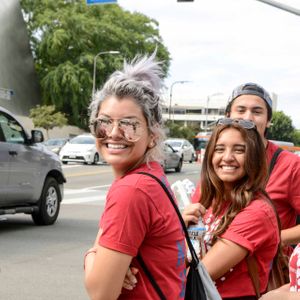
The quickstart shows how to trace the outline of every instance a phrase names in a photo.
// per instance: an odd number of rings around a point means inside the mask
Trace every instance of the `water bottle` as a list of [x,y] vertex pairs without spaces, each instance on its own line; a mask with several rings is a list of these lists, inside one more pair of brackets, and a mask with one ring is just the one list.
[[[201,216],[197,224],[193,224],[188,227],[188,233],[191,241],[196,253],[199,258],[203,258],[206,252],[205,247],[204,241],[204,237],[206,230],[206,228],[203,222]],[[188,253],[188,259],[191,260],[191,255],[189,250]]]

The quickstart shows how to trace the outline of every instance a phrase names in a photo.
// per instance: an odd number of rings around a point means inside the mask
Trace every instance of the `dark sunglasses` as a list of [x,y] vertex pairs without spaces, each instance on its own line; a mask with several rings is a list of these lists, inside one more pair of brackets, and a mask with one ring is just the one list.
[[255,123],[249,120],[240,119],[222,118],[217,121],[217,126],[220,125],[224,125],[237,124],[242,127],[246,129],[252,129],[256,128],[256,127]]
[[144,128],[142,127],[140,122],[135,118],[127,118],[115,120],[105,116],[101,116],[96,119],[90,123],[90,129],[92,134],[97,138],[103,140],[107,138],[111,133],[115,125],[117,125],[119,130],[123,135],[126,140],[130,142],[137,142],[142,136],[144,132]]

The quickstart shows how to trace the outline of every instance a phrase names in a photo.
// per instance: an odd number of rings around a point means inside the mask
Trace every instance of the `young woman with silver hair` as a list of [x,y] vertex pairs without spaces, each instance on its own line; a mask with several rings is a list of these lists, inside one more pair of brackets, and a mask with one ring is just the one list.
[[[90,107],[91,113],[90,119],[91,131],[96,138],[97,149],[111,166],[115,175],[115,179],[107,195],[105,208],[99,224],[99,231],[93,247],[86,252],[85,259],[85,283],[87,291],[91,299],[159,299],[157,294],[136,257],[140,256],[164,294],[168,295],[168,299],[184,299],[185,285],[185,243],[182,229],[175,211],[166,195],[156,181],[140,172],[146,172],[156,176],[170,188],[161,166],[163,133],[160,95],[162,70],[160,63],[155,61],[155,53],[149,57],[135,58],[130,64],[124,63],[124,70],[113,73],[101,90],[97,92]],[[129,267],[133,270],[140,270],[136,275],[137,283],[133,290],[122,290],[122,285]]]

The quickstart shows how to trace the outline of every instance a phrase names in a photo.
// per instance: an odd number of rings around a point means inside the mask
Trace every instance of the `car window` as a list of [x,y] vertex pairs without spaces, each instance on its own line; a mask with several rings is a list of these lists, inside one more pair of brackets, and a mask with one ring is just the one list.
[[174,148],[178,147],[177,148],[182,146],[182,142],[180,141],[168,141],[170,140],[167,141],[169,145],[170,144],[173,148],[176,147]]
[[14,143],[21,144],[25,143],[25,134],[23,129],[17,121],[10,116],[2,112],[0,112],[0,125],[4,141],[8,142],[9,143]]
[[173,153],[173,151],[169,145],[165,144],[164,149],[165,152],[168,153]]
[[60,146],[64,145],[65,141],[64,139],[50,139],[45,142],[43,143],[47,146]]
[[70,139],[70,144],[95,144],[95,139],[92,137],[87,137],[89,136],[85,137],[79,136],[77,137],[76,137],[71,140]]

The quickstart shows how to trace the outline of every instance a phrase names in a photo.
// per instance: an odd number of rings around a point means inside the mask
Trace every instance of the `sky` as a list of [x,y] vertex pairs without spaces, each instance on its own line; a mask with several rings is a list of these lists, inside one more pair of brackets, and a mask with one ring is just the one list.
[[[300,130],[300,16],[276,8],[256,0],[196,0],[186,3],[175,0],[118,0],[118,4],[123,8],[132,12],[136,11],[142,13],[159,22],[159,31],[165,45],[168,49],[172,60],[168,77],[165,82],[169,90],[166,91],[166,99],[169,100],[170,87],[175,81],[190,81],[183,84],[174,84],[172,90],[172,104],[191,104],[206,105],[207,97],[211,96],[212,101],[226,101],[230,93],[237,85],[247,82],[254,82],[258,83],[271,93],[277,94],[277,110],[282,111],[291,118],[294,126]],[[300,9],[300,0],[280,0],[276,1]]]

